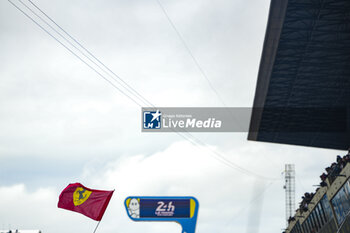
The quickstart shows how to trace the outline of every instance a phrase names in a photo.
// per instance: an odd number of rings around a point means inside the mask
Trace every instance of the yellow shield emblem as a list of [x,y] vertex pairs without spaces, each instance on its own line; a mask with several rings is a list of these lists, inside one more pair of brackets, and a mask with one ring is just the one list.
[[78,187],[73,194],[73,202],[75,206],[78,206],[84,203],[90,196],[92,192],[85,189],[81,187]]

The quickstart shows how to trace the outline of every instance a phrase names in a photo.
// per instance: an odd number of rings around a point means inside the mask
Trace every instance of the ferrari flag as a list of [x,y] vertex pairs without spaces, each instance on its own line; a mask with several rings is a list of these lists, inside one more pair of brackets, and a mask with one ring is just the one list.
[[58,208],[61,208],[69,210],[80,213],[84,215],[97,221],[101,220],[107,207],[112,196],[114,191],[95,190],[86,187],[79,183],[75,183],[73,184],[69,184],[62,192],[59,197]]

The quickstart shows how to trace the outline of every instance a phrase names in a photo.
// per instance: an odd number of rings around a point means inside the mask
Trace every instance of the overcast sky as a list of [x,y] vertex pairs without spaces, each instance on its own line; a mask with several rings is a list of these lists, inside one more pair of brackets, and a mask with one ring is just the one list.
[[[200,204],[197,233],[257,232],[262,233],[280,232],[285,226],[285,212],[283,180],[263,180],[244,174],[218,161],[210,150],[216,150],[237,165],[264,176],[281,178],[285,163],[296,164],[297,181],[296,203],[300,201],[303,193],[314,189],[324,168],[334,161],[339,151],[247,141],[247,133],[200,133],[194,134],[208,145],[204,147],[196,147],[176,134],[168,133],[141,133],[141,108],[110,85],[29,20],[7,1],[3,0],[0,4],[0,79],[0,228],[41,229],[43,233],[76,232],[92,232],[96,223],[84,216],[57,208],[58,195],[69,183],[80,182],[93,189],[117,189],[97,232],[111,233],[116,232],[130,233],[181,232],[180,226],[174,223],[135,223],[128,219],[123,204],[124,199],[130,195],[189,195],[197,197]],[[164,14],[156,0],[93,0],[89,1],[47,0],[34,0],[35,3],[129,84],[156,106],[167,107],[222,107],[222,103],[201,73]],[[252,107],[257,75],[269,9],[269,0],[161,0],[162,4],[211,82],[227,105],[231,107]],[[22,7],[18,0],[12,1]]]

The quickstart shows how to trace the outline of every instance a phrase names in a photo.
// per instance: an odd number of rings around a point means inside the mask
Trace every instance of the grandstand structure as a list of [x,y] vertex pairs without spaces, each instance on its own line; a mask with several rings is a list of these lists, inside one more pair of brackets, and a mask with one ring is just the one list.
[[270,11],[258,77],[248,140],[318,147],[344,150],[348,149],[350,140],[349,131],[350,121],[349,117],[350,95],[350,0],[271,0]]
[[318,188],[306,208],[299,208],[296,212],[294,216],[290,219],[289,224],[285,232],[288,233],[314,233],[318,232],[323,233],[346,233],[350,232],[350,166],[349,162],[341,171],[338,175],[327,178],[326,182],[326,186]]
[[[342,150],[348,150],[350,146],[350,23],[350,0],[271,0],[270,10],[260,65],[249,131],[248,140]],[[350,150],[347,155],[338,159],[337,163],[325,173],[321,175],[322,181],[314,194],[306,193],[303,200],[294,214],[288,221],[285,233],[350,233]]]

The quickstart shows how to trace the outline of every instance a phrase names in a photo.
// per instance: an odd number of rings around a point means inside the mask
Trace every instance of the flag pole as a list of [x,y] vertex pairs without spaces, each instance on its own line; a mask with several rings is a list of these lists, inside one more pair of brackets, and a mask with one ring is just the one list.
[[92,232],[95,233],[101,221],[100,220],[95,228],[96,229]]

